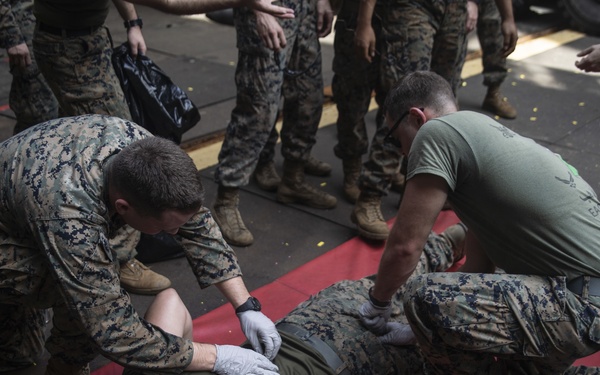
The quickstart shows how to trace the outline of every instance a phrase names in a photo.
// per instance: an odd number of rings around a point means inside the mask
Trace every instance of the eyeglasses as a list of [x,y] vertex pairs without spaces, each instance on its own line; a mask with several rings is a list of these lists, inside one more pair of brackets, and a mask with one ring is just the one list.
[[[384,142],[388,143],[400,149],[402,149],[402,147],[401,143],[397,138],[393,136],[393,134],[405,118],[405,117],[409,115],[410,111],[411,110],[406,110],[408,111],[404,112],[391,128],[384,138]],[[424,108],[418,108],[422,111],[424,111]]]

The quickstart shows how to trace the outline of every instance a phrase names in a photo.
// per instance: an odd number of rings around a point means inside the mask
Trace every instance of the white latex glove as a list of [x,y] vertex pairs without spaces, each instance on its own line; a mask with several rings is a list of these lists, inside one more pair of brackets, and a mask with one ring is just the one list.
[[212,371],[217,374],[222,375],[274,375],[279,374],[278,367],[262,355],[252,350],[230,345],[215,345],[216,349],[216,359],[214,367]]
[[241,328],[254,350],[259,353],[262,354],[270,360],[273,360],[277,354],[280,348],[282,340],[273,322],[261,312],[250,310],[237,314],[241,324]]
[[382,335],[388,332],[386,325],[387,321],[391,314],[391,304],[386,307],[378,307],[374,305],[371,301],[367,301],[360,307],[359,311],[361,322],[372,332],[377,335]]
[[396,322],[386,323],[387,330],[388,328],[388,333],[380,337],[379,338],[380,342],[386,344],[390,344],[398,346],[408,345],[412,345],[416,344],[416,338],[410,326],[411,325]]

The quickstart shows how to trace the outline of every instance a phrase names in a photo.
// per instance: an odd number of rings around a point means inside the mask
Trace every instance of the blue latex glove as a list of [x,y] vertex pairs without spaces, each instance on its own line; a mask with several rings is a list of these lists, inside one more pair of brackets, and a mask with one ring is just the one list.
[[273,322],[261,312],[251,310],[237,314],[241,324],[241,328],[254,350],[259,353],[262,354],[270,360],[273,360],[277,354],[280,348],[282,340]]
[[212,371],[217,374],[222,375],[274,375],[279,374],[278,367],[262,355],[252,350],[230,345],[215,345],[216,349],[216,359],[214,367]]
[[398,346],[408,345],[412,345],[416,344],[416,338],[410,326],[410,325],[397,322],[393,322],[385,324],[389,332],[379,338],[379,342],[386,344],[390,344]]
[[391,315],[391,304],[386,307],[378,307],[374,305],[371,301],[366,301],[359,309],[360,319],[364,326],[368,328],[372,332],[377,335],[382,335],[388,332],[388,328],[386,326],[387,321]]

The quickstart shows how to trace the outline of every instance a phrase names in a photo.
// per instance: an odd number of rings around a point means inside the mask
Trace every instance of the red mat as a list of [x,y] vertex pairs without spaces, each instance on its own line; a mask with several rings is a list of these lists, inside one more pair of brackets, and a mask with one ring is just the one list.
[[[280,319],[311,295],[336,282],[345,279],[358,279],[376,272],[383,249],[383,245],[376,246],[366,243],[357,237],[348,241],[317,258],[301,266],[271,283],[252,291],[252,295],[260,300],[265,314],[274,321]],[[240,328],[238,320],[230,304],[226,304],[194,320],[194,341],[221,344],[241,344],[245,338]],[[440,233],[447,227],[459,221],[452,211],[445,211],[440,214],[433,229],[436,233]],[[113,362],[93,372],[92,375],[120,375],[123,368]],[[593,366],[600,366],[600,352],[595,355],[578,360],[575,364]],[[387,224],[392,225],[394,220],[390,220]]]

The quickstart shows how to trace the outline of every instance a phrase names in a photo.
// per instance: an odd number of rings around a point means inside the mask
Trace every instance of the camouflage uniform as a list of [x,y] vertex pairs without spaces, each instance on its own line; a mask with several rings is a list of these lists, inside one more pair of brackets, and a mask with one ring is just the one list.
[[215,172],[215,179],[221,186],[236,187],[246,185],[257,164],[260,153],[269,138],[274,125],[282,95],[284,99],[283,110],[283,126],[281,132],[282,154],[287,160],[298,161],[306,161],[316,140],[316,134],[322,111],[323,97],[323,84],[321,66],[321,52],[316,27],[317,23],[316,0],[285,0],[280,4],[294,10],[296,18],[279,20],[284,31],[287,42],[286,47],[277,52],[267,48],[257,32],[255,16],[250,8],[235,8],[234,13],[237,36],[238,60],[235,77],[237,89],[237,99],[219,156],[219,164]]
[[11,67],[10,72],[13,77],[9,98],[9,104],[16,117],[16,122],[14,130],[15,134],[33,125],[58,117],[58,104],[50,88],[39,70],[33,54],[33,50],[31,42],[35,25],[35,19],[32,12],[33,0],[0,0],[0,47],[7,49],[23,43],[27,44],[32,61],[31,65],[26,68]]
[[[381,22],[379,44],[377,49],[380,53],[378,66],[371,69],[379,69],[379,82],[381,93],[375,95],[380,103],[387,92],[402,75],[408,72],[423,70],[430,70],[439,74],[450,82],[455,93],[460,83],[460,72],[456,72],[464,53],[466,34],[466,0],[420,0],[409,1],[383,2],[375,14],[377,21],[374,26]],[[368,161],[364,164],[358,184],[362,192],[377,195],[385,195],[389,191],[392,176],[399,171],[400,154],[396,148],[382,141],[389,130],[384,124],[383,113],[377,113],[377,128],[371,143]],[[363,133],[354,129],[361,126],[361,121],[352,120],[350,131]],[[341,149],[351,150],[338,144],[335,154],[342,155]],[[348,108],[365,108],[364,104],[355,106],[348,105]],[[359,145],[359,150],[367,142],[363,139],[362,143],[354,142]],[[354,78],[362,75],[354,73]],[[366,100],[361,93],[361,101]],[[349,135],[349,129],[343,132]]]
[[[108,240],[123,223],[118,216],[112,215],[108,205],[105,167],[112,156],[134,141],[151,136],[147,131],[128,121],[100,115],[88,115],[53,120],[22,132],[0,144],[0,289],[0,367],[32,356],[37,348],[28,342],[33,334],[42,339],[42,326],[32,324],[22,313],[52,307],[54,312],[53,327],[45,346],[56,360],[72,365],[86,364],[99,353],[119,364],[142,368],[164,368],[164,372],[179,372],[191,362],[193,350],[191,342],[166,333],[142,320],[135,311],[128,295],[119,285],[119,264]],[[204,207],[176,234],[201,288],[242,275],[235,254],[223,239],[208,210]],[[12,326],[27,324],[30,332],[7,330]]]
[[[36,28],[33,38],[33,48],[39,67],[59,102],[60,106],[61,116],[74,116],[92,113],[114,116],[129,120],[131,116],[121,86],[113,68],[111,60],[112,50],[112,41],[108,28],[102,26],[104,19],[97,24],[74,24],[73,17],[77,18],[77,8],[71,9],[70,19],[65,23],[55,24],[55,20],[39,9],[42,5],[51,2],[46,0],[36,0],[35,13],[38,22],[57,28],[62,28],[66,25],[81,29],[87,28],[94,31],[87,35],[72,37],[65,37],[40,30]],[[108,0],[97,0],[93,2],[99,7],[105,6],[108,14]],[[78,4],[87,4],[88,2],[78,2],[71,2],[73,7]],[[85,16],[79,18],[85,20]]]
[[[416,346],[397,346],[381,344],[375,335],[367,330],[362,324],[358,313],[359,307],[368,300],[368,291],[374,284],[374,275],[358,280],[343,280],[321,291],[298,306],[278,322],[300,327],[322,340],[337,353],[344,364],[338,371],[347,370],[352,375],[396,375],[403,374],[410,375],[423,373],[423,357]],[[315,354],[314,349],[296,337],[280,330],[283,341],[281,348],[274,362],[278,367],[281,375],[329,375],[337,373],[323,365],[322,355]],[[426,244],[414,274],[442,271],[450,267],[453,262],[453,252],[447,241],[432,232]],[[406,323],[402,304],[404,292],[401,288],[392,299],[393,308],[390,321]],[[126,370],[123,375],[137,375],[143,372]],[[190,375],[206,375],[210,372],[191,372]]]
[[[480,0],[478,7],[477,34],[482,50],[483,76],[483,84],[486,86],[500,85],[506,79],[507,73],[507,59],[502,56],[503,43],[504,39],[501,27],[501,17],[494,0]],[[467,49],[465,47],[465,54]]]

